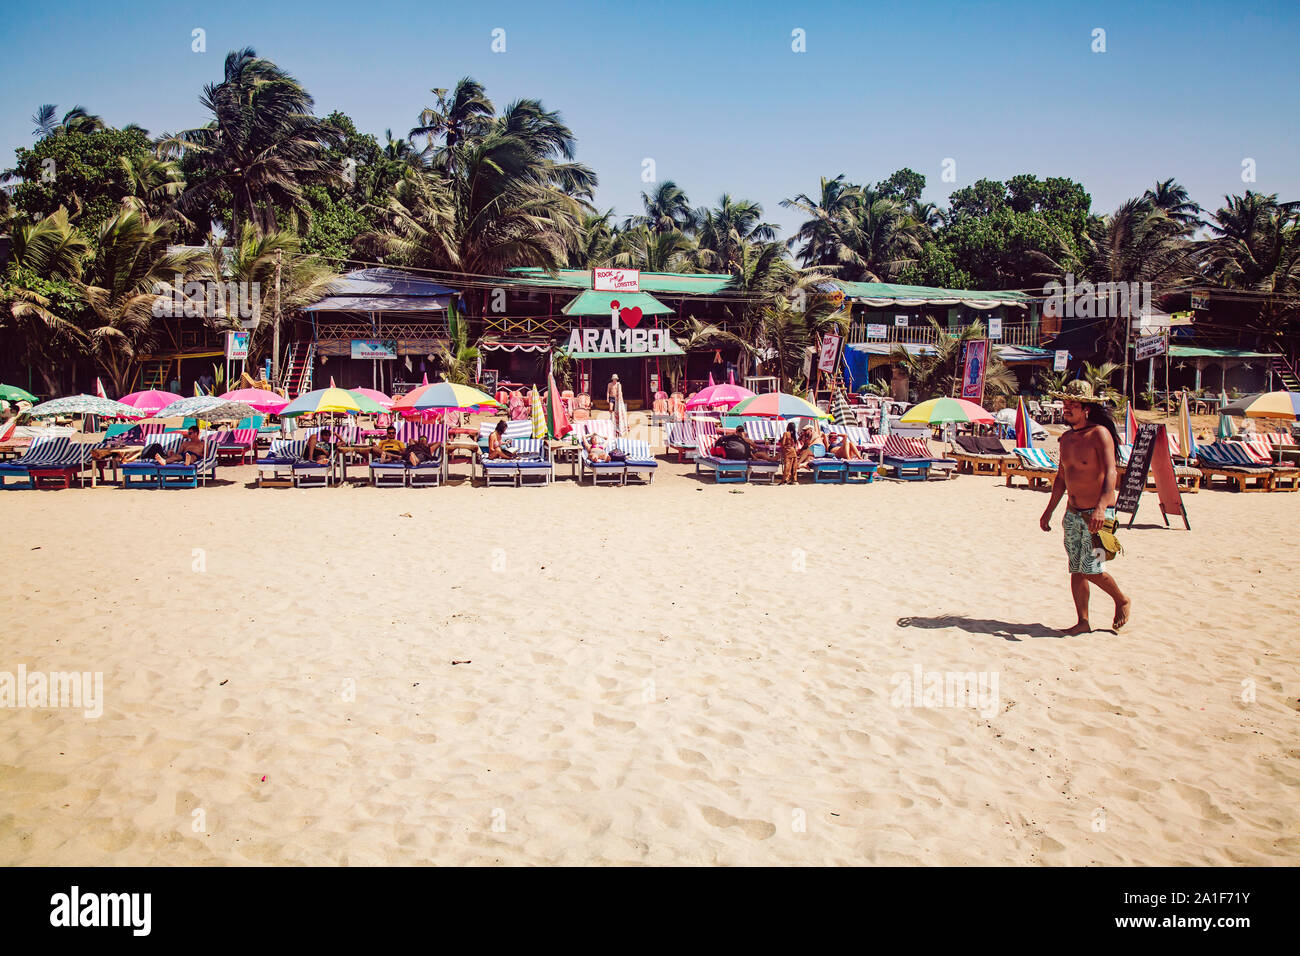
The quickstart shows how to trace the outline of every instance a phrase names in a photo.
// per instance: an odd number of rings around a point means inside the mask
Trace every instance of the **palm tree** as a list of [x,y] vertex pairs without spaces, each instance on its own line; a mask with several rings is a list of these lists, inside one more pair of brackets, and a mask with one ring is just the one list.
[[177,207],[177,201],[184,192],[185,184],[183,176],[175,163],[146,154],[133,159],[119,156],[119,162],[123,175],[126,194],[122,201],[123,208],[137,211],[153,218],[173,218],[184,221]]
[[686,194],[675,182],[668,180],[658,184],[650,193],[642,192],[641,197],[644,209],[644,215],[629,217],[626,224],[630,227],[640,225],[657,234],[677,231],[688,234],[698,225],[695,211],[690,205]]
[[1112,383],[1115,375],[1120,372],[1122,365],[1112,362],[1102,362],[1098,366],[1085,361],[1079,377],[1091,385],[1094,395],[1109,401],[1117,401],[1121,396],[1119,390],[1115,389]]
[[1181,224],[1189,236],[1194,229],[1203,224],[1200,217],[1201,207],[1190,200],[1189,192],[1173,178],[1162,181],[1157,181],[1154,187],[1145,191],[1143,198],[1155,208],[1162,211],[1171,219]]
[[848,183],[843,173],[831,179],[821,176],[818,196],[815,200],[803,193],[780,202],[781,207],[796,209],[809,217],[786,243],[791,249],[798,243],[803,243],[796,255],[803,264],[830,267],[838,265],[840,258],[838,253],[839,235],[837,227],[848,219],[855,198],[861,193],[861,187]]
[[[931,345],[933,351],[926,354],[912,353],[900,344],[895,345],[889,361],[906,373],[920,401],[933,397],[951,396],[963,378],[963,352],[966,341],[985,337],[984,326],[978,321],[963,327],[954,335],[931,318],[929,321],[935,332],[935,340]],[[1017,391],[1018,383],[1014,373],[990,350],[985,371],[985,393],[1009,395]]]
[[763,242],[770,243],[776,239],[776,226],[762,221],[763,212],[761,204],[747,200],[736,200],[724,192],[716,208],[702,210],[697,215],[699,222],[698,241],[701,252],[701,265],[718,271],[734,273],[742,266],[744,250],[748,244]]
[[34,369],[41,375],[47,395],[58,393],[59,384],[56,372],[86,339],[75,321],[76,302],[68,301],[75,281],[81,274],[84,259],[91,249],[89,243],[69,222],[67,210],[62,208],[34,224],[20,224],[13,230],[10,256],[0,276],[0,328],[5,350],[17,354],[28,368]]
[[442,368],[444,380],[454,384],[468,384],[475,379],[480,352],[478,348],[468,344],[468,330],[465,322],[457,316],[455,310],[451,309],[448,313],[450,341],[448,346],[440,346],[436,354]]
[[55,104],[43,104],[30,119],[35,125],[33,132],[40,140],[54,133],[86,133],[104,129],[105,125],[101,117],[89,113],[84,107],[76,106],[64,114],[61,120],[57,119]]
[[[436,105],[421,111],[418,124],[410,130],[409,139],[413,142],[419,137],[425,137],[426,145],[422,152],[426,160],[437,168],[448,170],[454,163],[454,153],[467,139],[484,136],[490,127],[495,108],[487,96],[483,86],[472,78],[464,77],[458,82],[449,97],[447,88],[436,88],[431,91],[437,99]],[[441,146],[434,145],[441,139]]]
[[156,330],[153,311],[158,294],[173,291],[175,274],[185,274],[200,256],[194,251],[169,251],[173,224],[164,220],[152,221],[132,209],[123,211],[100,227],[93,256],[87,264],[84,276],[75,283],[87,306],[86,334],[91,352],[119,395],[128,390],[140,354],[152,344]]
[[1217,285],[1261,294],[1257,307],[1242,315],[1243,327],[1261,335],[1274,346],[1281,346],[1300,316],[1295,300],[1300,294],[1300,202],[1279,203],[1276,195],[1263,195],[1248,191],[1242,196],[1225,197],[1226,206],[1220,208],[1208,224],[1212,237],[1203,247],[1206,253],[1205,272]]
[[574,244],[569,253],[567,263],[570,268],[585,269],[608,266],[617,250],[618,235],[611,225],[613,210],[612,208],[599,215],[593,213],[584,215],[578,225],[578,233]]
[[645,272],[681,273],[694,271],[692,265],[697,249],[695,242],[681,231],[675,230],[656,232],[648,225],[642,224],[620,232],[617,238],[617,251],[611,259],[615,266],[625,268],[635,268]]
[[253,221],[264,231],[274,231],[278,209],[292,210],[307,219],[311,211],[301,188],[307,184],[342,184],[339,170],[323,155],[328,147],[342,143],[343,133],[312,115],[313,99],[293,76],[247,48],[227,54],[222,82],[207,85],[200,103],[213,114],[213,120],[205,127],[163,136],[156,147],[162,156],[180,155],[192,169],[191,183],[185,195],[186,206],[216,205],[225,193],[230,196],[231,212],[227,232],[240,236],[244,221]]

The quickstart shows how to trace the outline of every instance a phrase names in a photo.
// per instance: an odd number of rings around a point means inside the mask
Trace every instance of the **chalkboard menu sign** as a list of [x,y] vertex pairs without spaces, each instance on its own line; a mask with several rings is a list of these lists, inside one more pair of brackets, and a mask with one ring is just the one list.
[[1145,487],[1153,452],[1156,446],[1156,439],[1161,430],[1162,425],[1149,423],[1141,425],[1135,438],[1123,482],[1119,490],[1116,508],[1116,512],[1127,512],[1135,516],[1140,497]]

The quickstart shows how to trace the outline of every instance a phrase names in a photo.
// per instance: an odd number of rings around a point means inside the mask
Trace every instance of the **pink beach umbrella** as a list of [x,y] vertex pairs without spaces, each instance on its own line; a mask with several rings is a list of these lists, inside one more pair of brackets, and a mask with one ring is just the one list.
[[747,388],[730,383],[708,386],[697,393],[685,404],[688,410],[703,408],[729,408],[748,398],[754,397],[755,393]]
[[240,402],[248,405],[263,414],[273,414],[277,413],[289,404],[289,400],[269,390],[253,388],[246,388],[227,392],[219,397],[224,400]]
[[178,396],[174,393],[151,389],[147,390],[134,392],[122,397],[119,401],[136,408],[150,417],[177,400]]

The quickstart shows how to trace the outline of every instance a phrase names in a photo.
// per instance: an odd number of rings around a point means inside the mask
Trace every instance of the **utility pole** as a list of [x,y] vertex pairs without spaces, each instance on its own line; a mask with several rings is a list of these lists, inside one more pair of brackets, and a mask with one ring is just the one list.
[[275,299],[272,356],[272,387],[278,382],[280,377],[280,344],[281,322],[281,281],[282,249],[276,249],[275,278]]
[[[1132,323],[1132,317],[1129,309],[1125,309],[1125,322],[1126,326],[1125,345],[1123,360],[1123,391],[1126,401],[1130,401],[1128,385],[1129,357],[1130,338]],[[1136,377],[1135,379],[1135,389],[1136,387]]]

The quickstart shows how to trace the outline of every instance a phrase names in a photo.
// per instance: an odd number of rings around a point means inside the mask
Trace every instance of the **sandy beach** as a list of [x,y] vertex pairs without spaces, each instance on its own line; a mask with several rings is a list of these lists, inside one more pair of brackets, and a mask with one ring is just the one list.
[[[1058,517],[1049,535],[1036,527],[1047,495],[981,476],[921,484],[728,488],[694,480],[689,467],[665,463],[652,487],[578,488],[566,476],[549,488],[250,490],[253,469],[222,469],[217,486],[187,491],[85,490],[0,493],[4,670],[103,672],[102,717],[53,707],[0,709],[0,864],[327,864],[970,864],[1015,865],[1293,864],[1300,862],[1299,657],[1291,582],[1300,552],[1293,533],[1300,495],[1203,492],[1186,498],[1193,530],[1165,529],[1150,492],[1112,570],[1135,604],[1124,632],[1060,638],[1073,619]],[[979,700],[926,699],[911,682],[951,672],[978,675]],[[1094,624],[1108,624],[1112,607],[1094,591]]]

